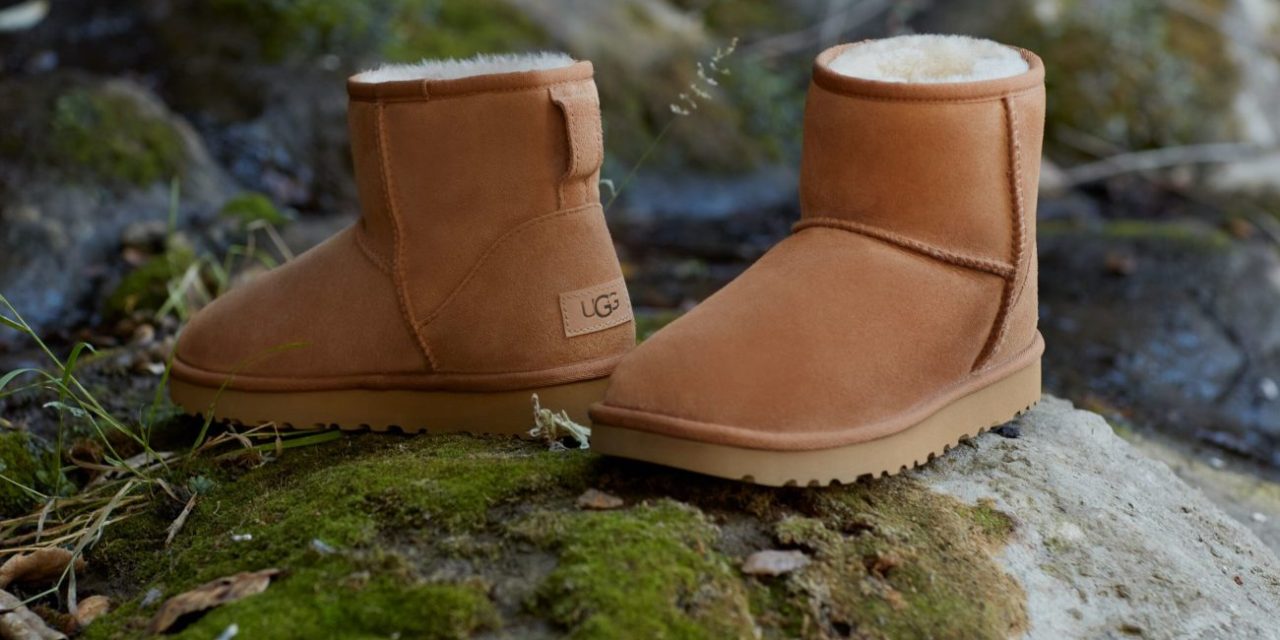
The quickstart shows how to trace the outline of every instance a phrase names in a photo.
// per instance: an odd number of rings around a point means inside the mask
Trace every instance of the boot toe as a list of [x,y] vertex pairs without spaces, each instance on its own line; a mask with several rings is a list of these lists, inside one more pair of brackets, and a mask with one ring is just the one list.
[[424,371],[424,357],[404,324],[392,285],[359,250],[349,229],[290,262],[222,296],[196,314],[180,334],[175,353],[174,378],[215,387],[234,378],[234,386],[263,382],[273,384],[282,380],[294,385],[300,381]]

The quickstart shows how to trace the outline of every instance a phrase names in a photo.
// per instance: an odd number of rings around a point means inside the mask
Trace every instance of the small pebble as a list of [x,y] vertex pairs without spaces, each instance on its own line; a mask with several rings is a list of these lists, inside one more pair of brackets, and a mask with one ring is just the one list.
[[1002,437],[1010,439],[1016,439],[1021,437],[1021,428],[1016,424],[1011,423],[1002,425],[994,429],[994,432]]
[[607,493],[594,489],[587,489],[583,494],[579,496],[576,502],[577,506],[581,509],[596,510],[610,510],[622,507],[625,503],[622,499]]
[[1268,517],[1264,514],[1260,512],[1255,512],[1251,514],[1251,519],[1255,522],[1260,524],[1268,522]]
[[1215,469],[1223,469],[1225,466],[1225,461],[1218,457],[1210,457],[1207,462],[1209,466]]
[[330,545],[318,538],[313,538],[310,544],[311,548],[322,555],[328,555],[334,553],[336,550]]
[[1260,380],[1258,386],[1259,392],[1266,401],[1273,401],[1280,397],[1280,384],[1268,377]]
[[141,602],[142,607],[148,607],[157,602],[164,596],[163,591],[156,587],[151,587],[145,594]]
[[232,541],[237,542],[244,542],[253,540],[253,536],[251,533],[237,534],[232,533],[231,537]]
[[808,565],[811,561],[803,552],[795,550],[765,550],[752,553],[742,565],[742,572],[749,575],[761,575],[776,576],[792,572]]

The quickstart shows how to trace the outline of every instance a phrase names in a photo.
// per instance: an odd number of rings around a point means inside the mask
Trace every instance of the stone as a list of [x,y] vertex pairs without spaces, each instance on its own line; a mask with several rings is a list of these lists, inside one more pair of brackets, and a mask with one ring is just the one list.
[[[97,283],[128,266],[119,257],[122,237],[135,238],[141,228],[162,224],[170,217],[171,179],[176,179],[180,198],[177,220],[183,226],[208,218],[234,190],[234,185],[212,159],[188,123],[168,110],[150,91],[132,81],[100,78],[74,72],[57,72],[41,76],[0,79],[0,92],[7,97],[0,105],[0,121],[8,123],[0,136],[0,147],[22,151],[0,155],[0,290],[38,332],[72,327],[91,317]],[[0,342],[15,338],[11,331],[3,333]]]
[[1241,524],[1227,516],[1198,491],[1179,480],[1165,464],[1149,459],[1116,435],[1105,420],[1050,396],[1020,419],[1023,435],[1020,439],[980,437],[913,474],[930,488],[970,502],[989,500],[1016,520],[1015,533],[998,556],[1000,562],[1026,591],[1029,622],[1026,638],[1106,637],[1139,628],[1148,637],[1274,638],[1274,613],[1280,610],[1280,560]]
[[803,568],[809,564],[810,560],[803,552],[796,550],[763,550],[751,554],[743,564],[742,573],[749,575],[755,575],[776,576],[790,573]]

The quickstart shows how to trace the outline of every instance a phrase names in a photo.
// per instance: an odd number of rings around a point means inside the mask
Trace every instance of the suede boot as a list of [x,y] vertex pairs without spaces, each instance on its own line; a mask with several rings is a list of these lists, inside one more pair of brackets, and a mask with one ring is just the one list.
[[591,65],[556,53],[391,66],[355,76],[348,82],[350,134],[363,215],[356,224],[292,261],[225,295],[199,313],[180,335],[172,372],[171,396],[182,408],[248,423],[274,422],[300,428],[323,427],[521,433],[532,427],[530,396],[537,392],[542,405],[585,421],[586,407],[602,396],[610,372],[635,342],[629,299],[599,201],[598,177],[603,155],[601,121]]
[[817,57],[806,105],[801,185],[802,217],[792,233],[738,278],[638,347],[617,368],[603,403],[593,407],[593,446],[600,452],[769,485],[818,485],[892,473],[930,460],[963,439],[1009,420],[1039,400],[1042,339],[1037,330],[1035,211],[1044,114],[1043,65],[1034,54],[985,41],[941,36],[915,36],[833,47]]

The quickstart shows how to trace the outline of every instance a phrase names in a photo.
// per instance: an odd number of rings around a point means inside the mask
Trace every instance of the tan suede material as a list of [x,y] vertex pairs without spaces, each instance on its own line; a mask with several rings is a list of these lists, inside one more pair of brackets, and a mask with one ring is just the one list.
[[582,335],[566,335],[561,314],[560,294],[612,282],[625,297],[619,264],[599,204],[597,182],[603,156],[598,103],[589,62],[563,68],[435,81],[349,82],[352,151],[364,213],[357,225],[286,265],[217,300],[190,323],[179,340],[173,376],[197,384],[265,391],[359,388],[481,391],[529,388],[606,376],[635,341],[632,321]]
[[1043,116],[1043,66],[1035,56],[1023,51],[1031,71],[1013,78],[957,84],[902,84],[853,79],[835,74],[824,66],[845,48],[837,47],[819,55],[806,109],[801,191],[802,217],[794,232],[737,279],[642,344],[619,364],[604,401],[592,408],[592,419],[604,424],[718,444],[773,450],[820,449],[876,439],[909,427],[951,401],[1036,360],[1044,347],[1035,329],[1034,204]]

